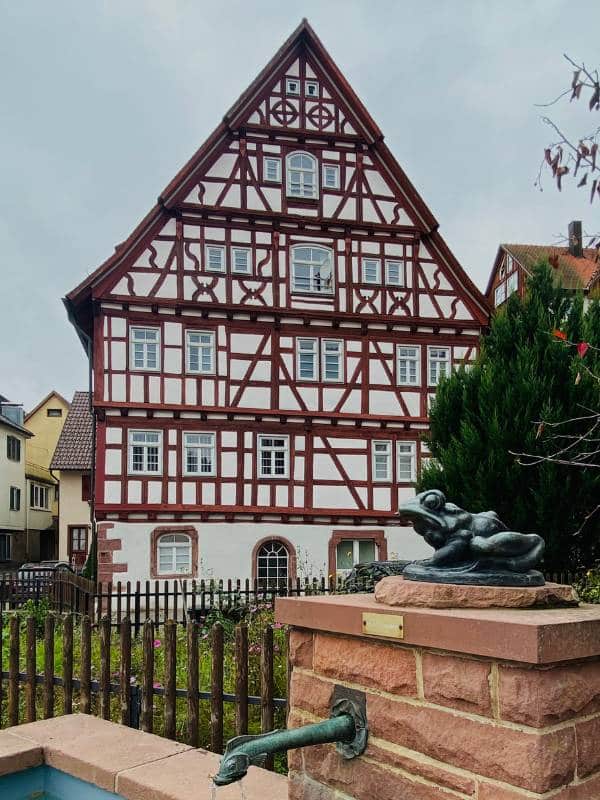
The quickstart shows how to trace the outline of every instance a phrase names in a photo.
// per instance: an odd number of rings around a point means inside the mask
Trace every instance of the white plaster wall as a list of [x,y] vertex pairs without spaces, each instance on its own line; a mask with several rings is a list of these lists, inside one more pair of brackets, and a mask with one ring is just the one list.
[[[180,522],[173,524],[173,529],[193,525],[198,532],[199,578],[245,579],[251,577],[252,550],[257,542],[263,538],[281,536],[293,544],[297,553],[299,577],[327,576],[328,564],[328,543],[334,530],[362,530],[348,525],[312,525],[273,523],[222,523]],[[165,527],[171,524],[166,521],[161,520],[154,522],[115,522],[114,527],[108,531],[109,538],[121,538],[122,550],[114,552],[115,563],[128,563],[128,572],[117,574],[120,581],[149,580],[150,550],[151,531],[157,526]],[[407,559],[428,557],[432,550],[409,528],[389,527],[384,529],[388,545],[389,558]],[[365,530],[382,530],[380,525],[363,526]]]
[[68,526],[90,526],[90,507],[88,501],[81,501],[82,489],[82,473],[78,471],[68,471],[62,470],[60,474],[59,526],[59,559],[68,560]]
[[[13,429],[0,425],[0,528],[7,530],[23,530],[25,526],[25,511],[28,501],[28,497],[26,493],[25,468],[25,437]],[[21,442],[21,457],[19,462],[7,459],[7,439],[9,435],[18,438]],[[9,499],[11,485],[21,489],[20,511],[10,511]]]

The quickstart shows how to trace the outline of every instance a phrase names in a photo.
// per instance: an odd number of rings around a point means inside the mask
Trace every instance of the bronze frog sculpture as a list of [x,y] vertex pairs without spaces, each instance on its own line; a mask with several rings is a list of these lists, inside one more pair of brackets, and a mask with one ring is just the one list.
[[447,501],[443,493],[438,490],[429,490],[421,493],[398,509],[398,513],[401,523],[411,524],[414,529],[435,551],[430,558],[412,562],[405,567],[402,574],[406,579],[443,583],[518,586],[536,586],[545,584],[542,573],[533,568],[541,561],[545,545],[544,540],[536,534],[526,534],[510,531],[494,512],[470,513]]

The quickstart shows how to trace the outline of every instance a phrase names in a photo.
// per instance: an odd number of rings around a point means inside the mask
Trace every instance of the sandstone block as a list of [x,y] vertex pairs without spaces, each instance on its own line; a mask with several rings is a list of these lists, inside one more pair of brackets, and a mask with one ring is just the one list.
[[423,681],[425,699],[436,704],[488,716],[492,716],[492,708],[489,678],[492,663],[425,652],[422,657]]
[[400,695],[416,697],[417,690],[415,653],[412,649],[391,644],[319,633],[315,637],[313,667],[315,672],[343,681],[358,683],[364,686],[373,687]]
[[600,770],[600,716],[584,722],[578,723],[576,727],[577,755],[577,773],[580,778],[587,776],[594,772]]
[[421,707],[379,696],[367,694],[367,714],[372,735],[424,754],[457,767],[536,792],[545,792],[568,783],[574,777],[576,761],[574,728],[567,728],[545,733],[520,731],[489,722],[474,720],[456,713],[427,707]]
[[451,772],[442,764],[433,764],[425,759],[419,760],[391,750],[385,749],[376,745],[371,741],[368,746],[366,756],[377,762],[399,768],[413,775],[420,776],[440,786],[459,792],[468,796],[474,796],[476,792],[476,785],[475,781],[456,773]]
[[290,631],[289,642],[289,653],[290,661],[293,666],[297,666],[312,669],[313,665],[313,633],[298,629],[294,629]]
[[436,608],[489,608],[493,607],[512,608],[530,608],[571,606],[579,604],[575,590],[570,586],[549,583],[539,587],[474,586],[434,583],[406,580],[400,576],[389,576],[381,580],[375,587],[375,598],[377,602],[393,606],[406,606]]
[[501,718],[506,720],[538,727],[546,726],[580,715],[589,714],[600,710],[600,660],[587,663],[550,668],[522,668],[500,665],[499,670],[499,705]]
[[328,718],[330,713],[332,696],[334,684],[324,681],[310,675],[298,672],[294,670],[292,674],[290,693],[290,708],[295,709],[302,709],[321,717]]

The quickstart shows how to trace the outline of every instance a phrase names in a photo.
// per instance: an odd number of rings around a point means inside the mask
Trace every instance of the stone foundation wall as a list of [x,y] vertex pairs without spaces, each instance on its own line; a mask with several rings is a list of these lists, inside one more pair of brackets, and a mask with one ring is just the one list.
[[290,633],[291,683],[290,728],[328,718],[334,685],[340,684],[366,692],[370,739],[364,756],[345,762],[330,744],[290,752],[290,799],[297,800],[449,800],[456,797],[483,800],[597,800],[600,796],[600,658],[543,665],[526,665],[494,658],[467,656],[409,645],[297,628]]

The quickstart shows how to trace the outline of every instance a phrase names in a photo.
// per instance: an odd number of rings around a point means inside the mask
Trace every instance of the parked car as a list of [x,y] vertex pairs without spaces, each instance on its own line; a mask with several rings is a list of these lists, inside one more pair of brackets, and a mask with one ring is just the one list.
[[56,560],[48,560],[46,561],[24,563],[17,571],[16,575],[10,583],[9,594],[5,599],[18,606],[29,599],[36,600],[43,596],[47,595],[52,585],[56,573],[70,573],[74,575],[74,571],[68,562]]

